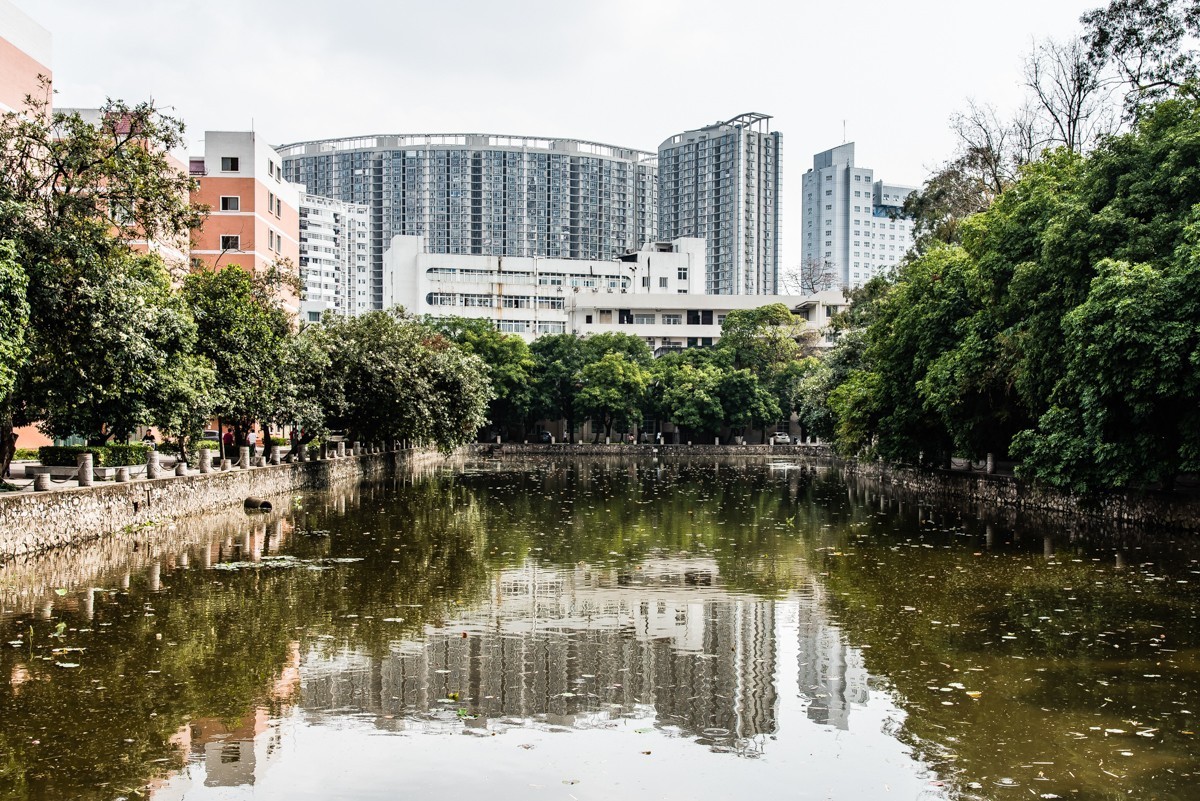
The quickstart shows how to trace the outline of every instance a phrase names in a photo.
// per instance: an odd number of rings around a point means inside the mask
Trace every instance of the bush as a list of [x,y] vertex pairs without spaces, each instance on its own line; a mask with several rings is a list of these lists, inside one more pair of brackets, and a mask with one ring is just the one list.
[[290,446],[290,439],[283,437],[271,437],[271,441],[274,445],[283,447]]
[[107,454],[106,460],[101,462],[101,466],[120,466],[144,464],[147,460],[147,456],[150,450],[148,446],[138,443],[130,444],[118,443],[106,446]]
[[38,458],[43,466],[58,466],[75,467],[78,463],[77,459],[80,454],[89,453],[93,454],[93,467],[102,467],[134,465],[145,463],[149,448],[141,444],[125,444],[121,443],[103,446],[44,446],[38,449]]
[[39,458],[38,450],[30,448],[16,448],[13,458],[14,460],[35,460]]
[[189,447],[189,451],[197,452],[201,449],[208,449],[214,452],[214,455],[219,456],[221,451],[221,444],[214,440],[200,440],[195,442]]

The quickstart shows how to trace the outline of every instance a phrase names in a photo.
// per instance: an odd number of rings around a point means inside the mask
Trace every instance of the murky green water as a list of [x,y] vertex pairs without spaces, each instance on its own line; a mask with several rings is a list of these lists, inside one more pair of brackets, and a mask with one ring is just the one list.
[[491,798],[502,799],[952,798],[1199,799],[1200,628],[1195,613],[1200,567],[1193,543],[1144,532],[1107,538],[1101,533],[926,507],[797,463],[581,462],[477,463],[329,493],[299,496],[287,512],[248,520],[239,511],[156,535],[145,533],[0,569],[0,799],[298,799]]

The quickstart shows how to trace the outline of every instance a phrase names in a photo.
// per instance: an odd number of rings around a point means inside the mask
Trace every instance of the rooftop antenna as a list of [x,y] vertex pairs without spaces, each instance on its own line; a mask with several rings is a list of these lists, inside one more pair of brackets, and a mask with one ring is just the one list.
[[843,144],[847,143],[846,142],[846,121],[844,118],[843,123]]

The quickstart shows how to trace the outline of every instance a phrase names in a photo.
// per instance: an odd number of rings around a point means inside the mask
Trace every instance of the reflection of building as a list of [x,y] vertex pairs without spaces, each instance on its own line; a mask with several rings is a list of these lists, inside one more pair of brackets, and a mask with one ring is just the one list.
[[644,717],[652,707],[659,724],[676,726],[694,735],[717,729],[739,739],[771,734],[776,728],[774,603],[732,594],[720,587],[715,561],[695,559],[651,561],[638,571],[580,568],[567,572],[542,569],[533,564],[500,573],[492,583],[490,599],[474,613],[426,631],[424,640],[394,644],[392,654],[379,662],[363,657],[338,657],[337,663],[305,671],[304,705],[311,710],[351,708],[408,720],[404,725],[439,725],[438,713],[463,707],[479,717],[476,726],[506,718],[535,719],[547,724],[585,726],[613,717]]
[[[254,785],[278,752],[282,736],[279,726],[271,723],[277,713],[260,704],[244,716],[231,720],[209,717],[195,719],[181,727],[170,740],[188,761],[203,765],[205,787],[229,787]],[[272,702],[287,704],[292,702],[299,687],[300,643],[294,642],[290,648],[287,660],[270,688],[268,696]],[[191,776],[184,772],[152,786],[152,797],[159,801],[169,801],[186,798],[191,788]]]
[[868,699],[867,673],[861,651],[846,644],[838,627],[829,624],[822,614],[806,617],[802,614],[798,622],[799,656],[798,686],[800,694],[809,699],[807,715],[811,721],[845,730],[849,728],[849,715],[852,704],[864,704]]

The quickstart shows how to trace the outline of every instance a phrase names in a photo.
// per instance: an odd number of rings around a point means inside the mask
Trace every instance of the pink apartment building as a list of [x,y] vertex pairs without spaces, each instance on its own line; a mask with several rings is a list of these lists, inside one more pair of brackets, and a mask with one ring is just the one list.
[[52,40],[50,32],[6,0],[0,0],[0,113],[24,109],[25,98],[30,95],[50,100],[40,82],[40,75],[49,80],[52,76],[51,68]]
[[[252,132],[206,131],[204,141],[204,156],[191,158],[190,171],[200,184],[191,199],[208,207],[209,213],[201,229],[194,231],[191,254],[194,267],[218,268],[236,264],[254,275],[262,274],[274,264],[285,265],[296,276],[299,262],[299,187],[283,180],[280,156]],[[289,289],[283,293],[284,304],[294,316],[299,312],[299,298]]]

